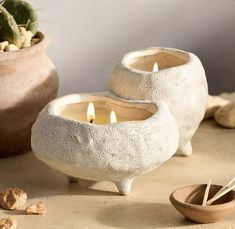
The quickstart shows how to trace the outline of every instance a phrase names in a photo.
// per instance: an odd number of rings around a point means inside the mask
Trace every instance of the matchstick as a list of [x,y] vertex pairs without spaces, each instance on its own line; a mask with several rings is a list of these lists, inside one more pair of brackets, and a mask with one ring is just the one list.
[[233,177],[230,181],[219,190],[215,195],[215,196],[222,192],[224,190],[228,187],[235,181],[235,177]]
[[207,184],[203,199],[202,206],[206,206],[206,205],[208,198],[210,188],[211,184],[211,178],[208,182],[208,184]]
[[235,184],[233,185],[232,186],[227,188],[217,195],[214,196],[214,197],[207,201],[206,205],[211,205],[212,203],[220,198],[232,190],[235,189]]

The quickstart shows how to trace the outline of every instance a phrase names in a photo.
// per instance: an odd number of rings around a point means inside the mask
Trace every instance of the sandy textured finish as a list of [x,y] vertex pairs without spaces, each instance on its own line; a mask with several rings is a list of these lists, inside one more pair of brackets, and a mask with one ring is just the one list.
[[[47,207],[47,213],[43,216],[26,216],[24,211],[16,212],[15,216],[21,229],[35,229],[76,229],[81,228],[98,229],[115,228],[156,229],[160,228],[195,229],[233,229],[235,222],[235,213],[231,214],[226,220],[216,223],[202,225],[193,223],[187,220],[178,212],[174,208],[169,201],[169,197],[172,191],[186,185],[206,183],[209,178],[213,178],[213,182],[217,184],[224,185],[234,176],[235,166],[234,160],[235,156],[234,148],[235,130],[222,128],[213,120],[210,120],[202,122],[192,141],[195,153],[190,157],[173,157],[161,166],[152,172],[139,177],[135,180],[131,194],[127,196],[122,196],[118,195],[115,185],[109,182],[96,182],[80,180],[80,183],[68,183],[67,177],[59,172],[51,168],[39,160],[31,153],[26,154],[16,157],[0,159],[0,171],[1,177],[0,190],[4,190],[9,187],[14,186],[20,187],[28,193],[28,204],[43,201]],[[2,218],[12,216],[12,212],[1,210]]]
[[[200,122],[203,118],[207,104],[208,90],[204,69],[198,57],[191,53],[187,53],[180,50],[165,48],[151,48],[147,49],[128,53],[121,59],[114,69],[112,75],[110,83],[110,90],[119,96],[128,99],[135,99],[156,101],[163,100],[168,104],[177,121],[180,135],[180,141],[179,148],[182,154],[187,156],[192,153],[191,139],[198,127]],[[159,71],[153,73],[152,70],[155,62],[157,62],[159,67]]]
[[[178,145],[178,130],[175,119],[164,102],[152,103],[141,103],[127,102],[114,99],[108,95],[88,94],[75,94],[59,98],[53,101],[41,111],[32,129],[32,149],[37,157],[52,167],[70,176],[80,178],[102,181],[110,181],[115,183],[120,193],[125,195],[130,192],[133,179],[138,176],[154,169],[170,158],[176,152]],[[131,121],[103,125],[91,124],[87,122],[74,120],[66,118],[60,115],[61,109],[65,109],[65,105],[76,103],[79,109],[79,103],[88,102],[95,102],[103,101],[104,106],[116,106],[116,111],[120,113],[125,112],[127,117],[131,116],[135,117],[138,113],[133,113],[133,108],[152,112],[152,115],[146,119],[145,114],[143,120]]]
[[14,52],[0,53],[0,157],[15,155],[26,151],[30,149],[30,141],[31,127],[41,109],[50,101],[56,97],[58,89],[58,77],[54,65],[45,53],[48,41],[44,35],[40,33],[42,40],[41,42],[29,48],[27,48]]

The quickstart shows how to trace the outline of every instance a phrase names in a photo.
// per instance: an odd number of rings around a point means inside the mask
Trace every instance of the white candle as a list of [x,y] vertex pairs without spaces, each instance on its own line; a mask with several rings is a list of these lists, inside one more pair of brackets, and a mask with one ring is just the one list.
[[73,120],[87,122],[95,124],[110,124],[111,119],[110,118],[110,114],[112,110],[114,111],[116,117],[115,119],[113,113],[112,115],[112,123],[117,122],[136,121],[140,120],[144,120],[151,116],[152,116],[153,113],[147,111],[147,112],[143,109],[136,108],[131,106],[130,107],[117,104],[113,102],[105,101],[104,103],[102,99],[101,100],[88,102],[83,102],[68,104],[61,110],[60,115]]

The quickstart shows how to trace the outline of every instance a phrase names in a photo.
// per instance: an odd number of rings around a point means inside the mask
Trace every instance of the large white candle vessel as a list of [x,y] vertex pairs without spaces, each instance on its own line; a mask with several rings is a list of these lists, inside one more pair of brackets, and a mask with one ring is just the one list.
[[[178,145],[178,130],[175,119],[165,102],[152,103],[142,102],[130,102],[111,97],[105,94],[75,94],[59,98],[53,101],[42,110],[32,128],[32,149],[36,156],[50,166],[72,177],[79,178],[102,181],[110,181],[115,183],[120,193],[125,195],[130,192],[132,182],[134,178],[157,167],[170,158],[176,152]],[[88,106],[91,102],[94,106],[92,116],[88,114]],[[93,120],[91,124],[91,116]]]
[[205,72],[199,58],[194,54],[171,48],[160,48],[154,47],[143,50],[127,53],[118,63],[114,69],[111,77],[110,86],[110,90],[118,96],[127,99],[155,101],[162,100],[166,102],[176,119],[179,129],[180,138],[179,141],[179,152],[188,157],[192,152],[191,139],[198,127],[201,120],[203,119],[207,103],[208,93],[207,80],[206,82]]

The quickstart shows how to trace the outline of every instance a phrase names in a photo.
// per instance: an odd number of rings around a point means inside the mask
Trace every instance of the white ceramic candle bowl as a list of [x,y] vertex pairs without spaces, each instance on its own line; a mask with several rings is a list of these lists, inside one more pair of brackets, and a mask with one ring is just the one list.
[[[203,118],[207,104],[208,90],[204,69],[198,57],[191,53],[169,48],[153,48],[127,53],[116,66],[113,71],[110,84],[110,90],[120,97],[127,99],[132,99],[156,101],[161,100],[165,101],[169,106],[176,119],[179,129],[180,138],[179,143],[179,149],[182,154],[187,156],[192,153],[191,139],[198,127],[200,122]],[[152,72],[154,63],[158,63],[159,71],[155,72]]]
[[[59,98],[48,104],[40,113],[32,129],[32,137],[31,142],[33,151],[36,156],[50,166],[72,177],[79,178],[102,181],[110,181],[115,183],[120,193],[125,195],[130,192],[132,182],[134,178],[157,167],[170,158],[176,151],[178,147],[178,130],[175,119],[168,107],[164,102],[159,101],[158,103],[132,102],[123,101],[103,94],[75,94]],[[93,102],[95,106],[97,119],[102,116],[108,115],[110,110],[114,110],[117,115],[118,122],[111,124],[94,124],[84,121],[79,121],[82,119],[86,120],[86,111],[88,102]],[[108,119],[104,117],[103,121],[109,123]]]

